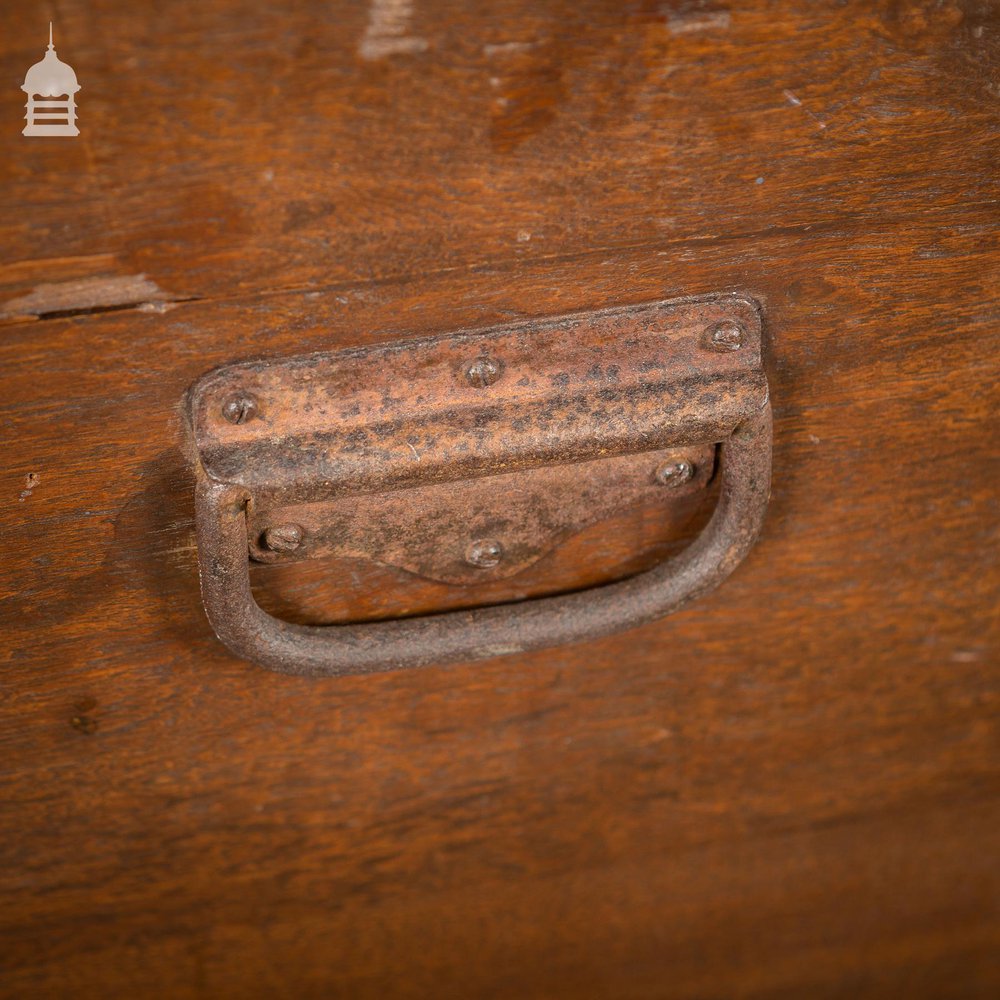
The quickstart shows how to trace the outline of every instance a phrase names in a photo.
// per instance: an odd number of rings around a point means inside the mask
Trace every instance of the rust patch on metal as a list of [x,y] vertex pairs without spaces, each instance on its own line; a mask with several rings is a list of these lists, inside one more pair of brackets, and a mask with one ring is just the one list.
[[[270,506],[254,503],[247,508],[250,555],[256,561],[269,563],[329,556],[366,558],[447,583],[464,584],[513,576],[527,568],[568,537],[626,507],[656,497],[663,501],[664,517],[680,527],[692,516],[715,468],[714,446],[706,445],[686,449],[650,452],[559,466],[548,466],[489,477],[423,486],[307,504]],[[496,559],[470,559],[467,550],[479,540],[494,540],[503,551]],[[688,463],[692,475],[681,485],[664,484],[658,477],[659,470]]]
[[[541,465],[721,440],[765,395],[760,362],[760,322],[754,305],[739,297],[699,303],[661,304],[600,312],[288,360],[231,365],[208,375],[195,385],[190,403],[195,439],[202,466],[211,478],[301,501],[494,474]],[[724,321],[738,323],[747,333],[739,350],[719,352],[710,348],[706,334]],[[488,361],[500,376],[486,385],[471,381],[467,374],[478,361]],[[246,419],[233,420],[234,412],[251,412]]]

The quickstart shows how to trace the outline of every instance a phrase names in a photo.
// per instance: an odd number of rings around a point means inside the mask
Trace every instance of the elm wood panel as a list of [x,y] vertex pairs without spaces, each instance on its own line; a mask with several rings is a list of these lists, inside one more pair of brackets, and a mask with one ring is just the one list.
[[[535,262],[587,247],[676,246],[718,235],[742,236],[821,225],[864,227],[872,216],[907,221],[936,203],[958,200],[991,213],[997,197],[1000,10],[985,0],[863,0],[834,4],[764,0],[734,5],[676,0],[631,3],[505,0],[463,6],[434,0],[399,6],[402,37],[426,42],[424,50],[366,58],[383,3],[313,3],[268,7],[246,0],[175,2],[160,8],[103,0],[61,4],[55,29],[59,50],[81,76],[79,140],[29,140],[12,127],[0,133],[0,236],[8,263],[0,273],[0,312],[19,314],[105,307],[165,298],[179,300],[400,276],[520,259]],[[0,75],[15,81],[40,54],[49,13],[7,2]],[[23,95],[12,86],[4,91],[8,121],[18,121]]]
[[[6,769],[3,926],[10,990],[70,980],[83,995],[152,993],[265,995],[285,974],[289,993],[417,994],[443,977],[475,995],[551,995],[542,957],[571,994],[592,981],[596,995],[662,995],[667,978],[681,995],[725,995],[753,975],[760,995],[856,995],[860,986],[930,996],[995,992],[995,886],[989,879],[996,824],[979,818],[994,803],[996,671],[995,454],[986,432],[995,402],[996,232],[975,210],[881,231],[774,235],[750,245],[710,242],[697,255],[587,254],[541,267],[450,274],[372,288],[345,310],[334,292],[14,325],[0,348],[6,438],[13,443],[3,511],[8,649],[0,746]],[[478,665],[319,684],[277,677],[233,660],[209,633],[197,600],[187,477],[177,450],[176,400],[193,377],[217,362],[442,330],[462,323],[731,287],[766,297],[777,424],[775,493],[763,540],[726,587],[664,623],[596,643]],[[682,878],[695,878],[683,907],[669,891]],[[788,857],[816,860],[800,880]],[[748,867],[757,873],[741,892],[733,882]],[[40,479],[21,502],[28,471]]]
[[[98,917],[82,928],[46,928],[49,948],[58,956],[66,933],[85,936],[91,949],[71,966],[73,996],[207,997],[211,996],[536,998],[872,997],[990,998],[995,995],[997,922],[978,915],[995,904],[997,872],[983,852],[966,853],[969,837],[989,837],[999,818],[995,804],[973,803],[959,823],[951,802],[930,810],[885,810],[826,828],[778,830],[753,840],[695,844],[683,850],[657,850],[531,881],[502,876],[471,885],[463,907],[450,907],[432,881],[455,857],[438,853],[427,857],[425,887],[395,886],[372,917],[372,896],[321,868],[304,892],[300,870],[289,869],[280,882],[253,877],[233,882],[200,913],[180,908],[170,899],[155,911],[139,905],[128,912],[125,932]],[[61,963],[44,961],[17,969],[7,982],[23,996],[68,996]],[[926,907],[915,915],[901,886],[926,896]]]

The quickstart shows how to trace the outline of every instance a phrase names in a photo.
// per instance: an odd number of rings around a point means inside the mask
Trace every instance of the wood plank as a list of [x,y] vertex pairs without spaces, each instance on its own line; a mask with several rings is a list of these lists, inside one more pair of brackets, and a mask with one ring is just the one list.
[[[679,968],[667,940],[691,941],[676,995],[725,995],[754,954],[775,955],[789,941],[822,958],[755,964],[760,996],[865,986],[929,996],[952,975],[971,992],[997,982],[988,954],[995,943],[994,824],[968,818],[996,800],[997,613],[995,450],[985,432],[995,406],[996,233],[984,223],[929,221],[879,232],[773,236],[746,246],[709,245],[696,255],[595,254],[536,268],[452,274],[370,289],[186,304],[164,314],[137,311],[15,325],[0,350],[6,434],[15,444],[4,511],[7,660],[2,742],[8,823],[19,832],[5,847],[11,906],[2,917],[14,984],[37,983],[72,968],[77,989],[97,995],[162,981],[164,994],[204,995],[226,984],[264,993],[284,968],[291,994],[340,989],[348,995],[416,995],[439,975],[486,995],[560,995],[539,955],[591,953],[562,995],[590,977],[595,995],[661,996],[656,983]],[[253,353],[278,354],[448,329],[475,300],[478,321],[620,301],[623,273],[636,299],[683,288],[752,288],[767,301],[776,433],[774,496],[763,540],[724,588],[671,619],[603,642],[462,667],[320,683],[276,676],[234,660],[211,635],[200,608],[178,405],[187,382],[212,364]],[[721,903],[735,869],[711,863],[692,892],[693,924],[664,896],[639,889],[701,867],[700,851],[754,855],[759,881]],[[349,616],[385,575],[357,573],[347,593],[315,578],[285,599]],[[497,942],[475,970],[464,961],[469,923],[536,954],[519,966]],[[415,582],[378,602],[380,614],[434,604],[439,594]],[[786,870],[789,850],[814,859],[830,880],[821,894]],[[879,939],[859,934],[855,921],[871,899],[894,899]],[[538,924],[564,895],[590,917]],[[420,966],[410,994],[388,948]],[[749,900],[773,882],[777,923]],[[704,957],[733,950],[748,956],[708,972]],[[780,829],[799,831],[795,847],[771,841]],[[934,282],[927,281],[927,246],[936,247]],[[417,928],[440,927],[436,947]],[[602,541],[576,558],[603,557]],[[319,950],[307,962],[297,941]],[[21,499],[28,471],[38,483]]]
[[[823,4],[761,0],[734,8],[720,3],[491,0],[476,4],[309,3],[267,9],[246,0],[178,1],[161,11],[105,0],[63,5],[57,27],[58,49],[80,76],[78,143],[30,141],[11,128],[0,135],[0,236],[9,266],[0,273],[0,313],[21,314],[34,287],[86,279],[149,281],[159,290],[122,297],[116,284],[79,295],[79,309],[146,301],[151,295],[176,300],[419,274],[510,260],[538,261],[590,247],[675,246],[679,240],[734,239],[791,227],[864,227],[869,219],[907,220],[938,202],[958,201],[988,211],[998,198],[997,9],[977,0]],[[17,80],[42,51],[48,14],[10,3],[0,67],[3,77]],[[390,7],[403,11],[399,37],[421,42],[408,52],[370,45],[373,20]],[[47,312],[45,299],[26,308]]]
[[[0,996],[165,997],[991,997],[999,992],[997,711],[1000,632],[996,425],[1000,287],[996,159],[1000,19],[996,3],[962,0],[829,4],[484,0],[475,4],[303,3],[269,10],[243,0],[149,8],[76,0],[59,5],[55,42],[80,75],[80,139],[54,145],[1,134],[0,431],[3,435],[0,597]],[[774,493],[762,541],[723,588],[667,620],[600,642],[474,664],[321,682],[278,676],[235,660],[210,633],[198,596],[182,394],[217,364],[393,340],[528,317],[719,291],[749,292],[764,303],[775,430]],[[384,617],[580,585],[645,565],[680,543],[646,507],[594,528],[527,576],[488,591],[435,584],[360,563],[256,571],[261,600],[302,621]],[[41,55],[48,13],[6,4],[0,64],[13,80]]]

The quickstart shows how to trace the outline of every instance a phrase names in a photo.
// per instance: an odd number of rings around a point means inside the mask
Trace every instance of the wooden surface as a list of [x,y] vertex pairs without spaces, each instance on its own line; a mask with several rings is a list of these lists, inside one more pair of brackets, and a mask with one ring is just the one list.
[[[152,10],[114,0],[64,0],[54,10],[57,50],[79,75],[79,140],[29,140],[19,135],[22,93],[6,86],[0,150],[0,417],[5,447],[1,497],[0,994],[6,997],[432,997],[436,998],[995,997],[1000,989],[1000,810],[996,721],[1000,588],[997,570],[1000,16],[995,2],[530,3],[169,3]],[[471,665],[321,682],[278,676],[234,660],[211,634],[200,606],[179,401],[190,382],[218,363],[396,339],[520,317],[721,290],[749,291],[765,303],[775,424],[775,489],[763,539],[724,587],[669,620],[597,643]],[[323,574],[257,578],[265,600],[302,615],[379,616],[448,599],[401,575],[357,565],[333,586]],[[658,553],[655,517],[641,510],[564,552],[561,573],[582,582],[607,564],[636,565]],[[2,78],[16,81],[43,52],[49,10],[3,2]]]

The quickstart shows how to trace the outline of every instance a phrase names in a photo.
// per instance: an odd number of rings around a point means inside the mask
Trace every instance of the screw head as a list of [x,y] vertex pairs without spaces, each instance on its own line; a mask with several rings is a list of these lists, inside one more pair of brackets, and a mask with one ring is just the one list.
[[494,539],[480,539],[472,542],[468,547],[465,554],[466,561],[470,564],[479,568],[493,568],[501,562],[503,557],[503,548],[500,542]]
[[292,552],[300,547],[305,533],[299,525],[292,523],[286,523],[270,526],[264,531],[263,540],[266,549],[277,552]]
[[226,400],[222,407],[222,416],[229,422],[233,424],[242,424],[253,418],[257,411],[257,402],[250,394],[241,393],[233,396]]
[[485,388],[497,382],[501,374],[501,367],[498,363],[487,357],[480,357],[468,365],[465,370],[466,381],[472,386],[478,388]]
[[655,474],[657,482],[670,488],[678,488],[691,480],[696,472],[692,463],[683,459],[678,461],[665,463],[658,467]]
[[721,352],[727,352],[739,350],[743,346],[744,328],[740,323],[732,320],[723,320],[712,326],[708,332],[708,345],[714,350]]

